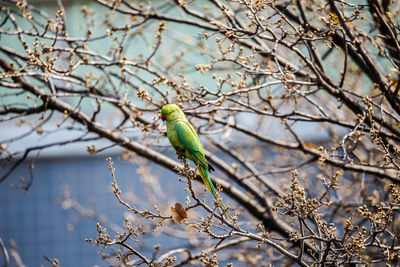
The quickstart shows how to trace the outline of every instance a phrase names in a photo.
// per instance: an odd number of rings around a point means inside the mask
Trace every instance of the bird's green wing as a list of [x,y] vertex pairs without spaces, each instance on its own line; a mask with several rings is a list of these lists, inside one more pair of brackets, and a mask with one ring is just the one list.
[[[181,143],[185,148],[197,162],[195,162],[198,167],[199,173],[208,189],[212,194],[218,202],[218,198],[217,191],[212,183],[207,170],[210,170],[210,166],[208,164],[207,160],[205,159],[204,152],[197,135],[192,126],[185,120],[181,120],[183,121],[178,121],[175,125],[175,129],[177,133],[178,138]],[[228,210],[222,202],[223,201],[219,201],[220,209],[221,207],[223,214],[228,214],[231,219],[233,219]]]
[[204,156],[203,148],[202,147],[200,143],[197,135],[193,128],[190,126],[188,122],[184,121],[180,121],[176,123],[175,127],[179,140],[181,143],[198,162],[201,166],[203,166],[207,171],[208,167],[208,164]]

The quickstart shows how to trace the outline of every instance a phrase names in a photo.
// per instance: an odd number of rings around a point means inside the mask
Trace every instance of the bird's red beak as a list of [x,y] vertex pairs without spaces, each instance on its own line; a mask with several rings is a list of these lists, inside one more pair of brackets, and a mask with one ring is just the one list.
[[161,118],[164,122],[166,118],[166,115],[165,114],[161,114]]

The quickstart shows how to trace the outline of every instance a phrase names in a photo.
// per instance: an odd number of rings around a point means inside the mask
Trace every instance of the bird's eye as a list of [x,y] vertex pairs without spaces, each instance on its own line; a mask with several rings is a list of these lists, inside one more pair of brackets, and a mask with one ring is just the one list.
[[171,114],[171,112],[168,113]]

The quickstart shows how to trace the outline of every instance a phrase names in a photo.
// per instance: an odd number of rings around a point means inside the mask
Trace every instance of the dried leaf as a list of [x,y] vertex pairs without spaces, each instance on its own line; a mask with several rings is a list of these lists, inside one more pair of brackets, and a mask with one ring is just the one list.
[[181,223],[183,220],[188,218],[187,213],[184,207],[179,203],[175,203],[175,207],[171,207],[171,212],[172,218],[175,223]]

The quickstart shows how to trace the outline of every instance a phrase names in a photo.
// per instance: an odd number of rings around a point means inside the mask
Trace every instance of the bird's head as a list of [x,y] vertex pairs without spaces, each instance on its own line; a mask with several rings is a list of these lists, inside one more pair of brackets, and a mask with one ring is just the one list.
[[161,119],[164,121],[172,121],[181,117],[184,116],[184,115],[180,108],[175,104],[166,104],[168,105],[164,105],[161,110]]

